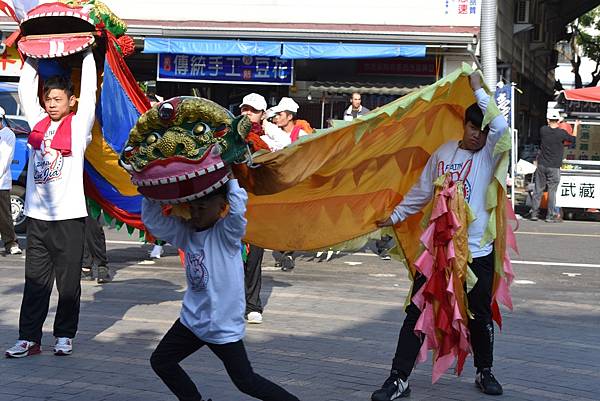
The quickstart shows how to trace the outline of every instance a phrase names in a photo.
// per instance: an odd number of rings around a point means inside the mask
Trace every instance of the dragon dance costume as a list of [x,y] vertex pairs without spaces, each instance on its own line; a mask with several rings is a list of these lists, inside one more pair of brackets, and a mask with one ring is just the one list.
[[[389,215],[418,179],[430,156],[446,141],[461,139],[464,109],[475,101],[467,79],[472,70],[466,65],[432,85],[403,97],[354,120],[321,132],[303,137],[280,151],[253,155],[251,168],[247,141],[251,126],[245,119],[235,119],[224,109],[209,101],[190,98],[176,98],[151,107],[124,62],[121,50],[132,49],[131,43],[124,35],[126,26],[98,0],[43,4],[32,10],[21,24],[21,32],[11,36],[24,54],[41,58],[55,58],[78,53],[95,44],[103,64],[92,143],[86,151],[85,180],[86,193],[93,201],[93,214],[103,211],[106,218],[128,228],[130,234],[136,229],[145,230],[140,218],[142,193],[164,203],[183,204],[202,191],[208,192],[225,182],[230,167],[249,194],[246,241],[264,248],[283,250],[313,250],[331,248],[355,248],[379,231],[373,222]],[[432,298],[433,322],[430,327],[445,328],[428,332],[428,347],[435,350],[435,361],[452,354],[461,364],[468,349],[461,324],[438,322],[439,310],[450,311],[463,323],[468,315],[462,288],[473,284],[465,269],[468,252],[463,236],[468,220],[467,209],[456,194],[460,187],[441,183],[432,209],[440,213],[426,219],[428,225],[445,224],[445,242],[429,238],[422,224],[423,212],[412,216],[394,227],[393,233],[397,241],[396,256],[403,258],[413,277],[426,253],[421,243],[436,243],[435,252],[428,251],[444,272],[442,285],[452,285],[446,299]],[[486,206],[490,216],[484,236],[494,243],[495,269],[493,307],[495,321],[501,323],[498,303],[512,307],[508,287],[513,278],[507,249],[516,244],[507,220],[511,210],[507,203],[505,182],[511,135],[506,131],[493,149],[499,160],[487,193]],[[492,101],[486,111],[484,125],[500,113]],[[58,24],[73,28],[56,34]],[[185,215],[185,207],[176,206],[176,212]],[[282,224],[294,229],[281,231]]]

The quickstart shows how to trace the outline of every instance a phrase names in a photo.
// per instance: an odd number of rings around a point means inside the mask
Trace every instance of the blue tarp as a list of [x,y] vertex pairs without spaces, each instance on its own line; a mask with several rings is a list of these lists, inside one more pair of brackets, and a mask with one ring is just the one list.
[[157,54],[161,53],[166,54],[210,55],[231,56],[270,56],[277,57],[281,56],[281,42],[257,41],[225,40],[186,39],[174,38],[146,38],[144,42],[144,53]]
[[104,136],[104,139],[116,154],[120,154],[129,136],[129,132],[135,125],[140,115],[140,113],[120,84],[109,63],[104,64],[103,88],[101,92],[99,106],[96,111],[96,118],[100,125]]
[[392,58],[399,57],[422,58],[426,56],[426,45],[418,45],[379,44],[357,43],[284,42],[256,41],[224,40],[187,39],[167,38],[146,38],[144,44],[144,53],[161,54],[217,55],[226,56],[266,56],[279,57],[283,59],[346,59],[369,58]]
[[386,44],[341,43],[291,42],[285,42],[283,46],[283,50],[281,58],[286,59],[347,59],[370,58],[416,57],[421,58],[425,57],[426,49],[425,45],[408,45]]

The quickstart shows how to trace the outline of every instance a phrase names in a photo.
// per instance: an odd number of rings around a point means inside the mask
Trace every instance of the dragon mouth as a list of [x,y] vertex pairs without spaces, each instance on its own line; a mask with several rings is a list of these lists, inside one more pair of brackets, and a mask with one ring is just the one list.
[[36,7],[30,11],[25,19],[21,22],[20,27],[23,36],[18,45],[20,51],[28,57],[37,58],[46,58],[63,57],[80,52],[90,47],[95,41],[94,33],[96,29],[95,24],[84,7],[70,7],[61,3],[48,3]]
[[158,160],[149,165],[139,172],[128,169],[121,159],[121,164],[130,171],[132,183],[138,187],[138,191],[143,195],[163,203],[173,204],[187,202],[204,196],[225,184],[229,179],[228,171],[218,152],[214,151],[214,144],[201,160],[192,162],[180,157],[174,157]]
[[[207,175],[225,167],[224,162],[219,162],[214,165],[209,166],[205,168],[197,169],[192,170],[186,173],[179,171],[180,175],[167,175],[160,178],[142,178],[145,177],[137,173],[132,174],[132,182],[134,185],[142,187],[153,186],[182,182],[188,180]],[[178,162],[171,162],[170,168],[172,165]]]
[[222,168],[210,173],[181,182],[169,183],[156,186],[152,186],[138,187],[138,191],[143,195],[164,204],[175,204],[187,202],[200,198],[210,193],[224,185],[230,179],[228,169]]

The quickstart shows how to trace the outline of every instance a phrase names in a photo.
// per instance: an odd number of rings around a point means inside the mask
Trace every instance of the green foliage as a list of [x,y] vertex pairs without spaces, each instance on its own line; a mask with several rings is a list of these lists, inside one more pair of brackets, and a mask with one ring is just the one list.
[[600,31],[600,6],[594,9],[583,15],[579,18],[575,27],[576,39],[578,45],[580,45],[584,55],[595,61],[600,61],[600,36],[589,32],[596,32]]
[[592,74],[592,79],[588,87],[597,86],[600,81],[600,36],[595,33],[600,31],[600,6],[596,8],[581,16],[570,25],[573,32],[570,42],[573,53],[573,57],[571,62],[575,76],[575,85],[578,89],[583,86],[581,76],[579,70],[581,63],[580,54],[596,62],[596,66],[595,70]]

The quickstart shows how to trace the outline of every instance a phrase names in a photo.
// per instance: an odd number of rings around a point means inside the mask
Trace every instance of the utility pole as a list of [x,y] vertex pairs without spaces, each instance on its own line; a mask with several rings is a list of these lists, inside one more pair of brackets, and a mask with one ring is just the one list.
[[484,80],[489,89],[495,91],[497,80],[497,43],[496,39],[497,15],[497,0],[482,0],[481,15],[480,42],[481,44],[481,62],[483,66]]

